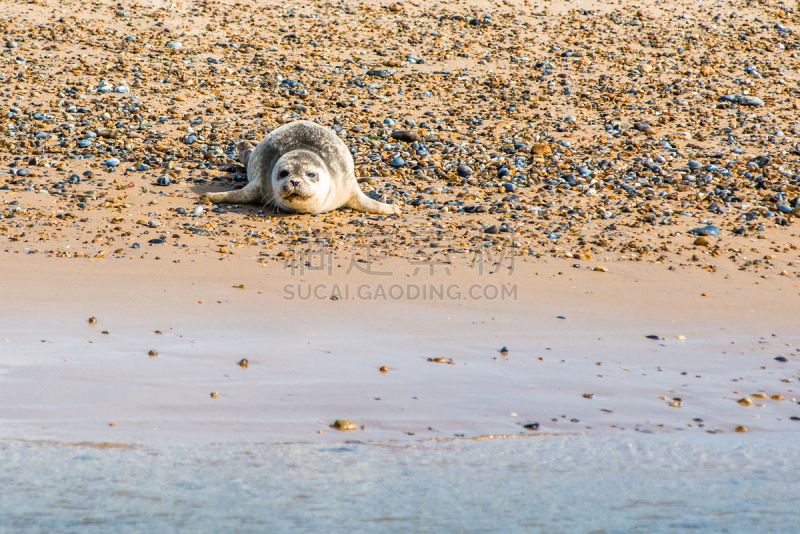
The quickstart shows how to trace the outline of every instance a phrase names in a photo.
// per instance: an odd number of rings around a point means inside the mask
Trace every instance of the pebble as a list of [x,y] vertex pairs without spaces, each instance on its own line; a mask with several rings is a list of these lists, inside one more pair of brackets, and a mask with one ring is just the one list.
[[423,141],[423,138],[418,133],[411,130],[396,130],[391,133],[392,138],[402,142],[410,143],[419,142]]
[[458,175],[465,178],[470,176],[473,174],[473,170],[469,166],[465,165],[462,164],[457,167],[457,171]]
[[759,107],[764,106],[764,101],[759,98],[751,96],[742,96],[738,98],[737,102],[742,105],[749,106],[755,106]]
[[106,160],[105,164],[110,167],[115,167],[119,165],[121,161],[117,158],[111,158]]
[[539,430],[541,424],[537,423],[529,423],[524,425],[523,424],[523,428],[533,431]]
[[236,364],[242,368],[248,368],[249,364],[249,360],[243,358]]
[[169,175],[164,174],[164,175],[158,177],[157,181],[156,182],[158,186],[166,186],[170,185],[171,181],[171,179]]
[[774,358],[775,360],[783,363],[787,363],[788,361],[788,359],[786,357],[782,356],[778,356]]
[[390,75],[389,71],[382,69],[370,69],[365,73],[369,76],[377,77],[382,78],[388,78]]
[[350,421],[337,419],[330,427],[340,431],[350,431],[357,430],[357,425]]
[[702,236],[716,236],[720,235],[720,230],[718,227],[711,225],[707,226],[695,228],[688,230],[689,233],[693,233]]

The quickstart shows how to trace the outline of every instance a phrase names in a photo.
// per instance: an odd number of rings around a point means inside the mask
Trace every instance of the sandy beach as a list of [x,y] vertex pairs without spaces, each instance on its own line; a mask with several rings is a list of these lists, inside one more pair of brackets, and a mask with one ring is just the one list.
[[[797,146],[797,9],[780,3],[440,2],[140,2],[132,4],[40,0],[0,4],[0,415],[0,453],[5,461],[0,503],[0,532],[270,531],[571,532],[793,531],[797,498],[795,439],[800,428],[799,238],[800,150]],[[247,181],[234,147],[300,118],[331,128],[350,149],[366,195],[401,207],[401,215],[379,216],[342,209],[319,215],[279,213],[260,207],[210,203],[200,195],[242,187]]]

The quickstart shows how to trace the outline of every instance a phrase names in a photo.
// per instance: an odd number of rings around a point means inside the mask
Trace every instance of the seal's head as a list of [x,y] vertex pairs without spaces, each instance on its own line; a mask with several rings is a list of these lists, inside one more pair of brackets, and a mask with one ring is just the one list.
[[272,189],[275,193],[274,201],[277,206],[290,211],[302,213],[318,213],[327,199],[330,188],[331,178],[321,158],[315,153],[305,150],[293,150],[282,155],[275,164],[272,171]]

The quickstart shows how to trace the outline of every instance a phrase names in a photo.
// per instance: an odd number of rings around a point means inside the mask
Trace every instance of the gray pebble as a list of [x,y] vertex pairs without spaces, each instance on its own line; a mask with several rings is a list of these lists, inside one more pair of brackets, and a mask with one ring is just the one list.
[[742,105],[749,106],[753,106],[760,107],[764,106],[764,101],[759,98],[751,96],[742,96],[738,98],[738,103]]

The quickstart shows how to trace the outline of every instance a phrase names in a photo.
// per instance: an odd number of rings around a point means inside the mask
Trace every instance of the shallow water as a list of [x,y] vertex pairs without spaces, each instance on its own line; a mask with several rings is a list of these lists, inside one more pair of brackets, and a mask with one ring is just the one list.
[[795,476],[800,454],[789,434],[666,435],[633,433],[619,436],[559,436],[483,441],[465,440],[395,444],[239,444],[125,449],[10,441],[0,443],[4,467],[0,480],[0,532],[269,532],[282,531],[345,532],[681,532],[697,530],[712,532],[796,532],[800,484]]

